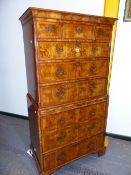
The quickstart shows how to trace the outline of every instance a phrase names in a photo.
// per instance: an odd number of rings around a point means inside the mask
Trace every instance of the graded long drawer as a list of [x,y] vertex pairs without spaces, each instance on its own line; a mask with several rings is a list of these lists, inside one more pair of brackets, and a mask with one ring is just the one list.
[[99,120],[104,119],[106,115],[107,105],[107,101],[103,101],[105,102],[99,102],[95,104],[91,104],[86,106],[77,108],[70,110],[62,112],[55,113],[48,115],[44,115],[40,117],[40,121],[41,131],[42,133],[47,132],[58,129],[64,129],[64,128],[72,125],[76,123],[83,122],[88,122],[92,120],[99,119]]
[[108,72],[108,60],[101,60],[103,59],[95,60],[81,60],[77,59],[76,61],[60,62],[50,62],[38,64],[38,68],[40,83],[53,82],[55,81],[68,80],[81,78],[96,77],[106,77]]
[[77,101],[79,100],[91,98],[105,95],[106,93],[106,79],[94,79],[94,80],[76,81],[76,82],[60,84],[53,85],[47,86],[41,86],[40,89],[40,98],[39,100],[41,107],[45,107],[54,106],[71,102]]
[[75,159],[79,158],[88,154],[94,153],[102,147],[103,147],[104,141],[104,134],[99,134],[89,139],[84,139],[84,140],[71,145],[67,146],[63,148],[57,149],[57,150],[50,153],[44,155],[43,157],[44,167],[44,171],[48,171],[53,169],[57,167],[59,167]]
[[69,59],[74,58],[74,59],[78,58],[99,57],[109,57],[109,43],[96,43],[78,42],[57,42],[53,41],[55,42],[38,42],[38,60],[43,60],[60,59]]

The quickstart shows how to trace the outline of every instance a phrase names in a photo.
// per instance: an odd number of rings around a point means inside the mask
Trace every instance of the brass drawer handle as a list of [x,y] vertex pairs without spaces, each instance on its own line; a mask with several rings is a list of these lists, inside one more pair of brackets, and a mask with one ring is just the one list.
[[97,47],[93,47],[92,50],[93,54],[94,53],[98,52],[98,48]]
[[57,161],[64,161],[65,159],[65,155],[66,154],[62,153],[58,156]]
[[96,115],[96,109],[92,109],[89,113],[90,116],[92,116]]
[[76,46],[79,47],[80,47],[81,44],[80,41],[76,41]]
[[78,123],[76,123],[75,126],[76,129],[79,129],[80,128],[80,124]]
[[56,75],[63,75],[64,74],[64,70],[62,68],[58,68],[56,71]]
[[60,125],[61,124],[64,124],[65,122],[65,120],[62,116],[59,120]]
[[97,68],[96,69],[96,65],[92,65],[90,68],[90,72],[96,72]]
[[64,141],[65,140],[65,136],[63,135],[62,135],[58,137],[58,141]]
[[82,33],[82,29],[80,28],[76,28],[75,31],[77,34],[81,34]]
[[54,29],[50,26],[46,27],[45,28],[45,32],[50,33],[54,32]]
[[78,60],[76,60],[75,64],[76,66],[80,66],[80,61]]
[[95,127],[95,125],[93,125],[89,127],[88,130],[89,131],[93,131]]
[[93,92],[96,90],[96,85],[95,84],[91,84],[90,86],[89,84],[89,89],[92,93]]
[[56,47],[56,52],[59,54],[63,52],[64,51],[63,47],[58,47],[57,49]]
[[92,149],[94,146],[92,142],[90,142],[87,144],[87,148]]
[[99,31],[99,35],[103,37],[104,36],[106,36],[106,32],[102,31]]
[[64,91],[63,90],[59,90],[56,92],[56,96],[59,97],[63,97],[64,95]]

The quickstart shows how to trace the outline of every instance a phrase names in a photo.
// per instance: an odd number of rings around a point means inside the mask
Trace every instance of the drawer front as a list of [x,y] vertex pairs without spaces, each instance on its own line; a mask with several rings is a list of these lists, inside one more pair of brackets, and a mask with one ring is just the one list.
[[38,42],[38,59],[41,60],[59,59],[64,59],[79,58],[96,57],[109,57],[109,44],[107,43],[92,43],[68,42]]
[[74,24],[64,24],[63,29],[63,34],[64,32],[63,37],[66,39],[70,39],[68,38],[75,39],[86,39],[93,40],[94,38],[94,27],[91,25],[85,24],[87,25],[82,24],[84,25],[80,24],[82,25]]
[[87,122],[98,118],[99,119],[104,119],[106,114],[107,104],[107,102],[99,102],[101,103],[91,105],[84,107],[82,107],[75,109],[64,112],[62,112],[46,116],[41,116],[40,121],[41,119],[41,132],[43,133],[47,131],[47,132],[52,130],[65,128],[65,127],[73,125],[75,123]]
[[[100,134],[96,136],[89,139],[86,139],[82,141],[76,143],[72,145],[67,146],[63,148],[57,149],[57,150],[50,153],[44,155],[43,157],[44,171],[48,171],[57,167],[62,166],[62,165],[67,163],[70,162],[70,161],[83,156],[86,155],[96,152],[100,147],[101,146],[97,144],[98,140],[103,140],[103,134]],[[101,144],[102,146],[102,143]]]
[[55,81],[68,80],[81,78],[96,77],[106,77],[107,74],[108,62],[107,60],[103,60],[87,61],[81,61],[77,59],[76,61],[72,62],[67,62],[61,63],[63,62],[55,63],[46,63],[40,64],[39,63],[38,68],[40,83],[51,82]]
[[59,23],[51,22],[47,22],[37,21],[36,25],[37,37],[38,38],[61,38],[61,25]]
[[60,85],[55,85],[43,87],[40,88],[40,103],[41,107],[46,107],[53,106],[61,104],[64,104],[69,102],[73,102],[79,100],[85,99],[93,97],[101,96],[106,94],[106,79],[94,79],[96,80],[91,80],[81,81],[73,83],[68,83]]
[[102,26],[104,27],[100,26],[97,26],[95,32],[95,37],[97,41],[97,39],[103,41],[107,41],[107,42],[111,40],[112,31],[112,27],[108,26]]

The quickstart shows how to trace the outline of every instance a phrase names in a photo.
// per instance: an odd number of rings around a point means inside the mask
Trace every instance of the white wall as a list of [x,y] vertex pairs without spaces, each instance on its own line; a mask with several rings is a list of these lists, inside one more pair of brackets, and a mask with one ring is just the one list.
[[0,19],[1,23],[0,30],[0,54],[1,58],[0,59],[0,83],[1,81],[0,90],[0,111],[3,111],[23,115],[27,115],[27,110],[26,99],[25,95],[27,92],[26,73],[25,69],[24,52],[22,30],[20,22],[18,19],[26,9],[30,6],[45,8],[56,9],[60,10],[71,11],[90,14],[99,15],[103,15],[104,0],[97,0],[88,0],[84,1],[78,0],[25,0],[11,0],[13,1],[5,0],[0,0]]
[[131,26],[131,22],[123,22],[123,18],[125,5],[125,0],[121,0],[120,2],[119,13],[119,19],[117,28],[117,32],[115,46],[114,58],[113,65],[111,82],[110,91],[110,101],[109,106],[108,123],[107,132],[123,135],[127,136],[131,136],[131,76]]

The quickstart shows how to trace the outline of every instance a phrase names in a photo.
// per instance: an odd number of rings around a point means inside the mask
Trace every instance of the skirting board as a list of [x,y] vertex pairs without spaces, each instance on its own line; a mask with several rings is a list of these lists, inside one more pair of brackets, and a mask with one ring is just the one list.
[[130,141],[131,143],[131,137],[127,136],[121,135],[110,133],[107,132],[106,135],[110,137],[123,140]]
[[28,116],[25,116],[17,114],[11,113],[0,111],[0,114],[3,115],[9,116],[12,117],[24,119],[29,120]]

